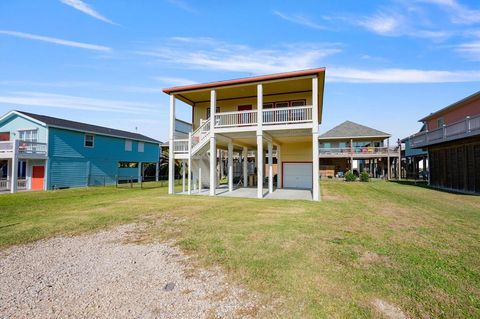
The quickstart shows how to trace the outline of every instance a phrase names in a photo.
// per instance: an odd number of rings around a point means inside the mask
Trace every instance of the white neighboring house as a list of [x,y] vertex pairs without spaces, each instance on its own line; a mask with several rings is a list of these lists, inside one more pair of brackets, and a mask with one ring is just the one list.
[[[169,193],[174,194],[174,159],[182,159],[187,166],[187,193],[200,192],[206,188],[211,196],[217,195],[218,189],[221,154],[227,153],[228,192],[240,187],[256,187],[257,198],[263,198],[266,193],[272,193],[275,188],[310,189],[313,200],[320,200],[319,179],[319,146],[318,135],[322,112],[325,74],[325,68],[305,70],[170,88],[162,90],[170,96],[170,118],[169,141],[170,154],[169,165]],[[177,98],[192,107],[193,132],[184,138],[177,138],[176,129],[175,103]],[[242,166],[241,177],[234,178],[234,161]],[[255,161],[249,163],[247,155],[255,152]],[[248,169],[248,165],[254,165],[254,174]],[[276,176],[274,176],[274,162],[276,162]]]

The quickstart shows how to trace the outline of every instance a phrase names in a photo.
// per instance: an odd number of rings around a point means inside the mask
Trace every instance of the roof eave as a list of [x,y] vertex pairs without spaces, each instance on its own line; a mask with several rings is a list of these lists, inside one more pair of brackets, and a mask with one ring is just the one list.
[[191,85],[166,88],[162,90],[164,93],[169,94],[184,92],[193,90],[197,90],[230,86],[234,85],[247,84],[266,81],[272,80],[293,78],[303,76],[319,74],[325,72],[325,67],[321,68],[311,69],[289,72],[266,75],[221,81],[199,84],[195,84]]

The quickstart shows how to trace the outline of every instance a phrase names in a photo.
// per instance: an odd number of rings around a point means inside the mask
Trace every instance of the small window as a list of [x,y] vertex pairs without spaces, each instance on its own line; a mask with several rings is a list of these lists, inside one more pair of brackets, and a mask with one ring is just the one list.
[[291,101],[290,103],[292,107],[304,106],[306,105],[306,101],[304,100],[294,100],[296,101]]
[[85,134],[84,145],[86,147],[93,148],[94,146],[94,135],[90,134]]
[[125,140],[125,151],[132,151],[132,141],[130,140]]
[[283,102],[276,102],[275,104],[275,108],[280,108],[289,107],[289,102],[287,101]]
[[121,168],[137,168],[139,167],[139,163],[137,162],[118,162],[118,167]]
[[138,142],[138,152],[144,152],[144,143],[142,142]]
[[438,119],[437,122],[437,127],[439,128],[443,127],[444,123],[444,118],[442,117]]
[[[209,106],[206,110],[206,119],[209,119],[210,117],[211,109]],[[220,107],[216,107],[216,108],[215,112],[218,113],[220,112]]]
[[272,109],[274,107],[274,103],[270,103],[272,102],[268,103],[264,103],[263,105],[263,109]]

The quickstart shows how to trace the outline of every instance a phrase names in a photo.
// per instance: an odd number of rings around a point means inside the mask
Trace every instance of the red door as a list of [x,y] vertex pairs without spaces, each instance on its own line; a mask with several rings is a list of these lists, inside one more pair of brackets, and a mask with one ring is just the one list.
[[43,190],[44,184],[44,173],[45,169],[44,166],[33,166],[32,169],[32,179],[31,186],[32,190]]
[[[246,113],[248,114],[239,114],[238,123],[241,124],[247,124],[251,123],[252,117],[251,119],[252,114],[250,113]],[[239,105],[238,107],[238,111],[247,111],[252,110],[252,105]]]
[[9,141],[10,139],[10,133],[8,132],[0,132],[0,141]]

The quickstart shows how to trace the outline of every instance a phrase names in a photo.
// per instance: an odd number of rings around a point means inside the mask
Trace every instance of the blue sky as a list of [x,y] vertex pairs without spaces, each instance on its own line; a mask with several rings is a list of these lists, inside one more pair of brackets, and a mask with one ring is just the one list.
[[[413,133],[419,129],[418,118],[480,90],[480,3],[475,1],[437,0],[347,1],[250,1],[129,0],[47,0],[43,1],[5,0],[0,2],[0,113],[17,109],[139,132],[164,141],[168,135],[168,97],[160,90],[166,87],[316,67],[327,67],[322,132],[348,119],[391,133],[395,139]],[[191,118],[189,106],[178,106],[177,116],[187,120]]]

